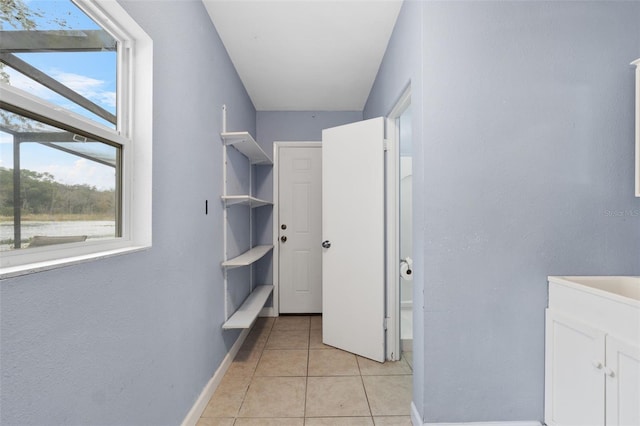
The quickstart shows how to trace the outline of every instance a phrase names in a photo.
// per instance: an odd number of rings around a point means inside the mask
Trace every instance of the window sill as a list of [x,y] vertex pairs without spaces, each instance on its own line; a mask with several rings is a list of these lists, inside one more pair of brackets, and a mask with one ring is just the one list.
[[129,254],[149,249],[151,246],[130,246],[121,248],[76,256],[60,259],[51,260],[15,266],[0,268],[0,279],[2,280],[19,276],[32,274],[59,268],[112,257],[125,254]]

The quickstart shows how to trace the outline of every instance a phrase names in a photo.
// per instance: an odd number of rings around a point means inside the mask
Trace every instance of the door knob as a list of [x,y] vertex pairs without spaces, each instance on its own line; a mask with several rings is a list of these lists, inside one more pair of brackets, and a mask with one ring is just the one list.
[[331,244],[329,240],[326,240],[322,242],[322,246],[323,248],[327,248],[327,249],[331,247]]
[[287,241],[287,237],[286,236],[282,236],[280,239],[282,243],[285,243]]

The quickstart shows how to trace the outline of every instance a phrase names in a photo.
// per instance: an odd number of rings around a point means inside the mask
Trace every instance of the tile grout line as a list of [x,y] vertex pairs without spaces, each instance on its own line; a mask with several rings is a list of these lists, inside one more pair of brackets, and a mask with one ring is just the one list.
[[[275,319],[269,328],[265,343],[261,350],[255,367],[249,379],[249,382],[242,398],[242,400],[237,412],[234,418],[234,425],[238,419],[241,409],[245,402],[246,397],[248,393],[249,389],[253,383],[258,366],[266,348],[267,342],[271,334],[273,327],[275,324]],[[253,331],[253,327],[255,327],[255,322],[254,324],[251,331]]]
[[368,407],[369,409],[369,413],[373,424],[374,423],[375,423],[373,419],[373,415],[370,402],[369,400],[369,396],[367,392],[366,386],[365,386],[363,377],[362,372],[360,366],[359,358],[356,354],[356,362],[358,366],[358,370],[361,381],[367,402]]
[[307,398],[308,386],[309,374],[310,352],[311,327],[311,319],[309,316],[309,329],[307,345],[307,364],[305,382],[305,394],[304,398],[303,421],[303,426],[306,425],[307,413],[306,411],[307,407]]
[[[257,376],[257,368],[264,356],[267,349],[267,343],[275,329],[276,322],[277,318],[261,331],[266,334],[264,337],[264,343],[259,350],[255,367],[247,376],[248,380],[247,387],[242,395],[239,407],[236,413],[231,419],[235,425],[238,421],[244,418],[239,416],[241,409],[247,401],[248,391],[254,383],[255,379],[262,376]],[[307,409],[308,389],[310,369],[311,335],[312,334],[311,323],[311,318],[308,316],[309,320],[306,347],[307,356],[306,363],[306,374],[304,375],[305,385],[303,404],[303,410],[302,425],[307,425],[308,416]],[[360,377],[369,410],[369,415],[365,416],[371,419],[371,424],[375,425],[376,423],[372,410],[370,396],[364,381],[365,376],[362,372],[363,367],[367,371],[366,359],[353,355],[356,359],[357,373]],[[389,377],[413,376],[413,368],[404,357],[401,357],[401,363],[407,366],[407,370],[395,371],[391,374],[385,374],[382,372],[374,372],[366,376]],[[400,416],[400,414],[386,414],[380,413],[381,416]],[[336,416],[339,417],[351,417],[349,416]],[[365,366],[361,367],[364,362]],[[335,418],[334,415],[329,417]],[[204,419],[201,415],[200,419]]]

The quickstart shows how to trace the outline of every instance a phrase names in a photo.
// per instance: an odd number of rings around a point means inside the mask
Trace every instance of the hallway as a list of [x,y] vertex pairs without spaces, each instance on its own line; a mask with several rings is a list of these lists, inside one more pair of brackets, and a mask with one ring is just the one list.
[[198,422],[198,426],[262,425],[285,426],[342,425],[346,426],[373,425],[411,425],[410,412],[412,381],[412,364],[411,353],[406,353],[400,361],[381,364],[322,344],[322,316],[282,316],[277,318],[259,318],[235,358]]

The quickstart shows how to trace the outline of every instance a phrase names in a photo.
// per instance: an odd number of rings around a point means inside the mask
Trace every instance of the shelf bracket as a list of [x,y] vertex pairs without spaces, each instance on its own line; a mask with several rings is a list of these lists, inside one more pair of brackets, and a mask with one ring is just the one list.
[[222,132],[225,133],[227,132],[227,109],[226,104],[223,104],[222,109]]

